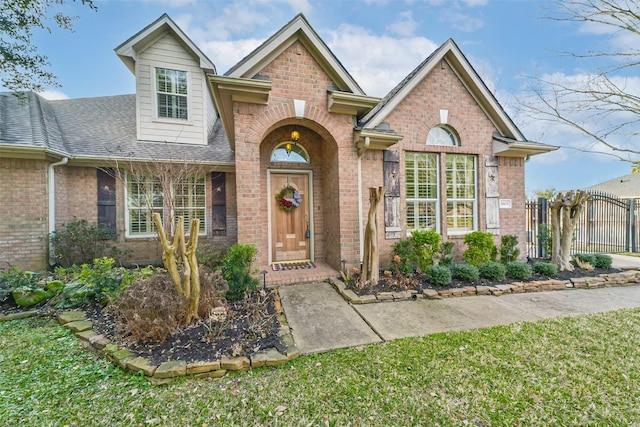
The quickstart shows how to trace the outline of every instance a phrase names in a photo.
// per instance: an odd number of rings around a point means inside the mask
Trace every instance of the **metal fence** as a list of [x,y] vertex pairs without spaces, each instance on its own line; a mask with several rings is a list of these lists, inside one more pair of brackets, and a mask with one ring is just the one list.
[[[571,249],[571,253],[605,253],[638,252],[638,243],[640,239],[640,231],[637,223],[640,216],[640,198],[634,199],[622,199],[603,192],[589,191],[592,196],[588,201],[579,219],[575,230]],[[541,198],[526,202],[527,221],[527,255],[532,258],[542,258],[550,256],[551,222],[548,199]]]

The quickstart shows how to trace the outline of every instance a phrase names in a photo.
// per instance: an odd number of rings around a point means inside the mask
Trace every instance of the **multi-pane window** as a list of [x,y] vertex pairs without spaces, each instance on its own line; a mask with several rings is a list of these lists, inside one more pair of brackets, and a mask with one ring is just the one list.
[[425,153],[407,152],[405,159],[406,195],[406,218],[408,231],[427,229],[440,229],[440,198],[439,187],[445,188],[446,208],[447,233],[452,234],[474,230],[476,223],[476,161],[475,156],[469,155],[444,154],[444,174],[439,170],[440,155],[435,153]]
[[185,233],[188,233],[190,224],[193,219],[199,219],[199,233],[205,232],[205,208],[206,204],[205,189],[205,181],[203,176],[192,176],[179,182],[173,186],[174,198],[174,219],[183,215],[184,221]]
[[418,153],[408,152],[405,159],[406,169],[406,204],[407,226],[408,230],[438,229],[438,154],[430,153]]
[[156,229],[153,220],[153,213],[159,213],[163,218],[163,202],[162,187],[159,179],[150,177],[142,177],[127,175],[127,199],[128,221],[128,234],[132,236],[137,236],[152,235]]
[[157,97],[158,118],[188,119],[187,96],[187,83],[188,77],[187,72],[162,68],[155,68]]
[[472,231],[474,229],[476,200],[476,177],[475,156],[467,155],[459,155],[447,154],[445,160],[445,164],[447,212],[447,228],[449,233]]
[[431,129],[427,137],[426,145],[456,146],[458,145],[458,141],[454,133],[447,127],[438,126]]
[[176,223],[179,216],[183,216],[185,233],[189,232],[190,221],[196,218],[200,219],[199,232],[205,233],[206,191],[204,176],[192,176],[186,179],[178,181],[169,186],[172,195],[173,207],[173,212],[169,211],[171,204],[166,199],[162,189],[162,184],[159,178],[148,176],[137,176],[127,175],[127,206],[128,236],[150,236],[155,234],[156,228],[153,219],[153,213],[159,213],[162,219],[172,217]]

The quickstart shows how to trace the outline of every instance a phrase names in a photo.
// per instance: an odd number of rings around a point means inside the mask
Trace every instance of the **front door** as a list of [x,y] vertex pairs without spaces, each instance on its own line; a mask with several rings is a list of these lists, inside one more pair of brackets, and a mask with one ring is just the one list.
[[289,173],[271,172],[270,176],[271,204],[271,262],[285,262],[311,260],[311,239],[310,196],[309,188],[310,174],[306,173]]

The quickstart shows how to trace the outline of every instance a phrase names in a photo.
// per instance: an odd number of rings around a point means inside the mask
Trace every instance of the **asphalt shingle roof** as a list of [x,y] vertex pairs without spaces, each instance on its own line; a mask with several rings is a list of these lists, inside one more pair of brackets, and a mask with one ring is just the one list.
[[188,161],[202,163],[220,163],[233,164],[235,160],[222,124],[217,121],[209,137],[208,145],[179,144],[156,141],[140,141],[136,139],[136,124],[135,95],[127,95],[48,101],[34,93],[25,93],[22,99],[11,93],[0,93],[0,144],[30,147],[43,147],[61,155],[78,158],[113,160],[114,159],[172,161]]

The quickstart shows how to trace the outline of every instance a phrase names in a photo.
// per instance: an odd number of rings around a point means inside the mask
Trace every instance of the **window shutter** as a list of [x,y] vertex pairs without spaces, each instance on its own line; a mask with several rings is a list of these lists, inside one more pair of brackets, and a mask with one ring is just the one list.
[[116,233],[116,189],[115,174],[113,169],[107,168],[109,169],[97,169],[98,203],[98,223],[105,227],[109,231]]
[[226,235],[227,228],[226,219],[226,173],[222,172],[214,172],[211,174],[212,190],[212,230],[214,235]]
[[401,232],[400,191],[400,158],[399,151],[395,150],[384,150],[384,183],[386,190],[384,201],[385,225],[385,239],[401,239]]

